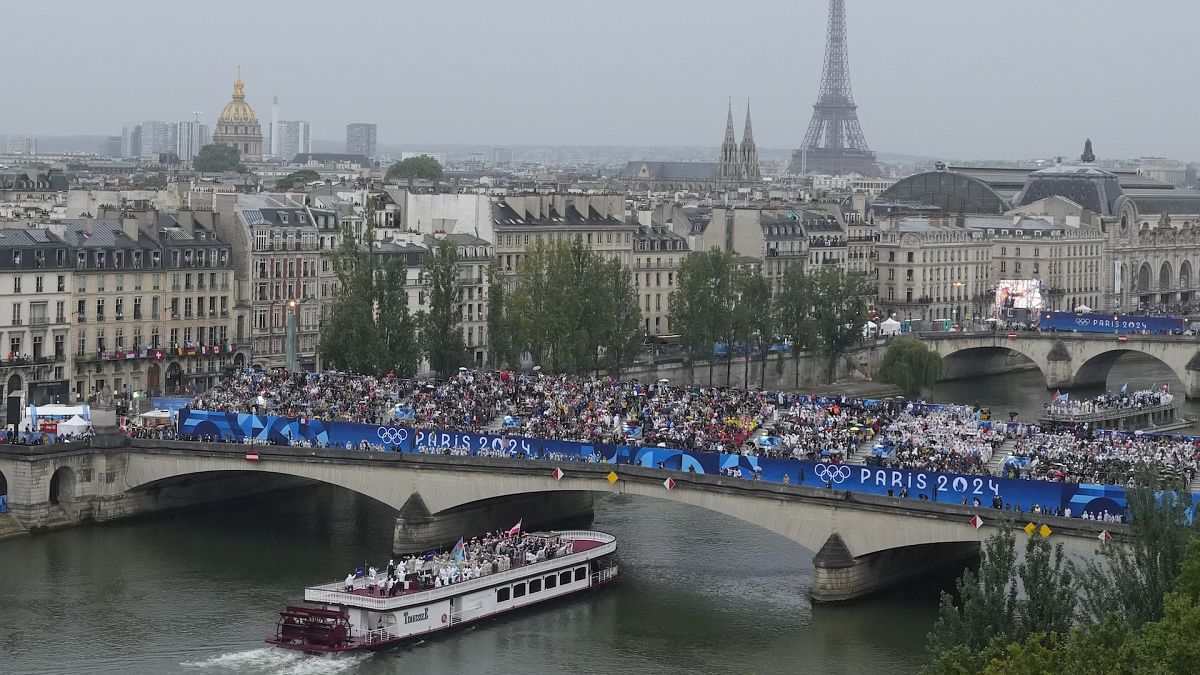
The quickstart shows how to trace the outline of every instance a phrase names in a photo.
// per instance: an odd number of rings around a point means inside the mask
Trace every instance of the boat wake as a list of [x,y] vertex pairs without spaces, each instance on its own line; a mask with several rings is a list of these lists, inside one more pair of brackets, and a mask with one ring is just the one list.
[[200,660],[183,662],[182,667],[213,673],[249,673],[263,675],[331,675],[350,672],[371,656],[369,654],[310,656],[296,651],[266,647],[250,650],[228,653]]

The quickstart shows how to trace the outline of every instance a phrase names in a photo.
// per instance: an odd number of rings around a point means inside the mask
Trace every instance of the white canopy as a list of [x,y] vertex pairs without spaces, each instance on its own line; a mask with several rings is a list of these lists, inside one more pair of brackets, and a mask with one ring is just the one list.
[[1082,304],[1074,308],[1074,311],[1080,313],[1088,313],[1092,311],[1092,309],[1086,305]]
[[879,331],[880,335],[893,335],[899,333],[901,330],[901,323],[891,318],[888,318],[879,325]]
[[57,424],[57,433],[60,435],[67,435],[83,433],[90,427],[91,424],[76,414],[69,419],[62,421]]
[[878,328],[877,324],[873,322],[868,320],[862,328],[862,334],[866,336],[874,335]]

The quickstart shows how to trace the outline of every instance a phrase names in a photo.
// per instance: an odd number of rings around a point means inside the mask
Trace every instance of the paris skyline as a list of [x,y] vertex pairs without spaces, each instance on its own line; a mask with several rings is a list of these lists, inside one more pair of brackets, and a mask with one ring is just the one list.
[[[311,120],[315,138],[339,139],[347,123],[368,119],[379,124],[379,143],[464,143],[522,145],[599,145],[716,146],[721,136],[726,102],[732,97],[736,110],[752,99],[756,138],[761,148],[798,148],[812,112],[821,72],[827,1],[750,1],[721,12],[699,12],[681,0],[644,4],[616,1],[603,13],[579,13],[558,4],[531,0],[498,7],[477,2],[430,6],[371,4],[360,14],[373,19],[354,28],[352,15],[330,21],[333,6],[314,2],[241,4],[219,0],[190,13],[140,0],[123,3],[121,13],[98,13],[87,22],[71,21],[86,5],[70,0],[49,9],[16,5],[6,11],[12,20],[41,30],[19,31],[9,40],[16,53],[39,54],[38,63],[54,77],[31,78],[0,112],[0,134],[115,134],[127,120],[186,120],[195,109],[212,125],[241,64],[248,100],[265,120],[273,95],[280,98],[281,118]],[[1196,87],[1163,87],[1163,81],[1192,82],[1186,27],[1200,19],[1200,8],[1161,0],[1134,6],[1112,1],[1045,3],[1021,0],[994,6],[968,6],[948,0],[918,0],[903,7],[875,0],[847,0],[850,72],[864,134],[873,151],[931,156],[1018,158],[1076,154],[1083,135],[1093,137],[1100,157],[1163,156],[1200,159],[1200,142],[1191,131],[1188,113],[1200,100]],[[125,37],[131,16],[138,16],[136,34]],[[191,36],[195,46],[180,50],[180,35]],[[47,51],[45,35],[58,38]]]

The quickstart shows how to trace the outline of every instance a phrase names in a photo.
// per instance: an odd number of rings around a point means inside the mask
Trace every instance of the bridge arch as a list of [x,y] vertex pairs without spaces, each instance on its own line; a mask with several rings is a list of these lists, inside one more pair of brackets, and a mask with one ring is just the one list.
[[1123,348],[1104,351],[1091,357],[1080,363],[1073,374],[1072,381],[1075,385],[1104,386],[1107,381],[1110,369],[1122,357],[1132,354],[1142,355],[1153,359],[1169,370],[1174,377],[1182,387],[1181,391],[1186,391],[1187,373],[1181,371],[1166,361],[1144,350]]
[[56,505],[75,501],[77,480],[74,470],[68,466],[61,466],[55,470],[49,483],[48,500],[51,505]]
[[998,344],[995,345],[975,346],[956,348],[949,346],[943,354],[943,368],[942,379],[951,380],[977,376],[981,373],[989,373],[1006,372],[1012,368],[1014,356],[1023,365],[1033,364],[1045,377],[1045,370],[1037,357],[1017,347]]

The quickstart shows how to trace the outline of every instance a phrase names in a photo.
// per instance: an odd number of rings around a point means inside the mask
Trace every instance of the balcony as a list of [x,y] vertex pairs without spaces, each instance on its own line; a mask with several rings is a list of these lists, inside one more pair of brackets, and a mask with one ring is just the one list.
[[23,325],[23,321],[20,317],[16,317],[11,320],[11,325],[15,326],[19,326]]
[[140,310],[136,309],[133,312],[133,320],[141,320],[142,318],[142,313]]
[[124,320],[124,314],[121,312],[117,312],[115,315],[115,320],[120,321]]
[[9,367],[22,367],[49,364],[65,361],[65,357],[60,354],[55,355],[43,355],[39,356],[23,355],[14,355],[10,358],[0,359],[0,368]]
[[49,317],[45,316],[35,316],[30,319],[31,325],[36,326],[44,326],[50,323]]

